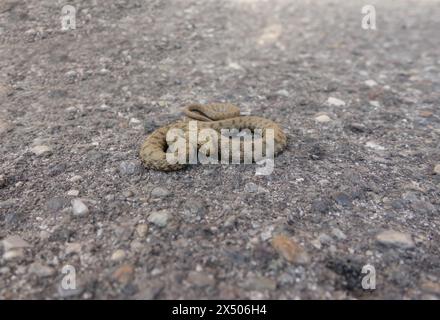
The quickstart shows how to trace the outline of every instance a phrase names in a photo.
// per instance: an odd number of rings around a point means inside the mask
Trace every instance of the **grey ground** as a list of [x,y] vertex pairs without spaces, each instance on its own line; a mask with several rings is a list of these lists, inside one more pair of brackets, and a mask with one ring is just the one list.
[[[77,7],[77,30],[61,32],[60,15],[65,1],[0,1],[0,241],[0,299],[29,298],[117,299],[230,298],[310,299],[382,298],[440,299],[440,190],[440,112],[440,1],[376,1],[377,31],[361,29],[363,1],[151,0],[70,1]],[[288,149],[276,159],[273,175],[255,176],[256,165],[194,166],[181,172],[165,173],[143,170],[137,152],[147,133],[181,117],[180,108],[190,102],[233,102],[249,113],[278,121],[288,135]],[[376,291],[361,290],[362,267],[368,263],[375,267],[377,276]],[[63,290],[60,286],[65,264],[76,268],[77,290]],[[330,98],[341,99],[346,105],[335,105]]]

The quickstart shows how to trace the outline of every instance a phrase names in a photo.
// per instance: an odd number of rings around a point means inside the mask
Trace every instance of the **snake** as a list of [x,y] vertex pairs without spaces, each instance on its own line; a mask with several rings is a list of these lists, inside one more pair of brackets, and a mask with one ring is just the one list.
[[[247,129],[254,133],[258,128],[262,132],[261,137],[263,144],[263,151],[265,147],[265,138],[267,129],[272,129],[274,140],[273,154],[276,155],[283,151],[287,144],[287,139],[285,134],[279,125],[273,121],[262,117],[247,115],[240,115],[240,109],[236,105],[229,103],[212,103],[208,104],[191,104],[183,108],[183,112],[186,116],[186,118],[154,130],[142,143],[139,154],[145,168],[154,170],[167,172],[180,170],[186,167],[188,163],[170,163],[166,157],[169,144],[167,141],[167,134],[170,129],[180,129],[188,140],[189,124],[190,121],[196,121],[197,129],[198,134],[202,129],[212,129],[221,136],[223,129],[235,130],[240,130]],[[243,139],[240,139],[240,159],[243,159]],[[200,151],[202,142],[198,142],[196,148]],[[188,146],[186,153],[187,160],[189,152],[191,146]],[[252,162],[259,160],[253,157]],[[205,154],[209,155],[209,151]]]

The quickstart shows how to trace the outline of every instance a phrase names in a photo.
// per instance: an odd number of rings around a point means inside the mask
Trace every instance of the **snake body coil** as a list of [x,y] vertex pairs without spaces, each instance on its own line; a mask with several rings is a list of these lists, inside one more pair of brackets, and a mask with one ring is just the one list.
[[[168,144],[166,139],[167,133],[170,129],[181,129],[187,137],[189,121],[197,121],[197,130],[208,129],[213,129],[221,136],[221,129],[237,129],[239,130],[248,129],[253,132],[258,129],[263,130],[262,138],[264,138],[267,129],[272,129],[274,133],[274,154],[276,155],[284,149],[287,143],[285,135],[279,126],[274,122],[264,118],[253,116],[240,116],[239,108],[231,104],[216,104],[200,105],[196,104],[185,107],[184,112],[189,119],[176,122],[158,129],[153,132],[146,138],[141,147],[140,152],[140,156],[146,168],[163,171],[176,171],[184,168],[185,164],[178,163],[172,164],[167,160],[166,155]],[[243,157],[243,141],[240,142],[241,160]],[[265,139],[263,139],[263,151],[265,146]],[[189,152],[187,149],[187,159]],[[196,148],[200,148],[199,144]]]

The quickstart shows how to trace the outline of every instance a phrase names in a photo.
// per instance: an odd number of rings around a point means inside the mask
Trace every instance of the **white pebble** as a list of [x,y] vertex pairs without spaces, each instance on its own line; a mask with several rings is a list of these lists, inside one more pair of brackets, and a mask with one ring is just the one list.
[[289,97],[289,92],[287,91],[288,90],[282,89],[277,91],[277,95],[287,97]]
[[7,261],[13,260],[20,259],[24,257],[24,253],[23,249],[16,249],[18,250],[14,250],[6,251],[3,255],[3,259]]
[[373,106],[379,108],[380,107],[380,103],[378,102],[379,101],[373,100],[369,102],[371,106]]
[[76,175],[71,178],[70,179],[71,182],[77,182],[81,180],[83,178],[79,175]]
[[324,114],[320,115],[315,117],[315,121],[321,123],[326,123],[331,121],[332,120],[328,115]]
[[83,216],[89,213],[89,210],[87,206],[79,199],[74,199],[71,201],[73,214],[76,216]]
[[235,62],[229,62],[228,67],[229,69],[236,70],[243,70],[243,67],[237,63]]
[[65,75],[66,77],[71,78],[76,76],[77,75],[76,71],[72,70],[71,70],[65,73]]
[[166,210],[162,210],[160,211],[154,212],[149,215],[148,220],[150,222],[160,227],[165,227],[167,224],[169,217],[168,211]]
[[129,121],[130,124],[137,124],[141,123],[141,120],[140,120],[136,118],[131,118]]
[[49,146],[45,145],[38,145],[36,146],[31,148],[31,150],[34,154],[38,156],[51,152],[52,150]]
[[126,255],[125,251],[121,249],[117,249],[119,250],[114,251],[111,257],[111,260],[114,261],[120,261],[124,259]]
[[385,150],[385,147],[382,146],[373,141],[369,141],[365,144],[368,148],[381,151]]
[[373,80],[367,80],[366,82],[365,80],[365,85],[367,85],[369,87],[373,87],[377,85],[377,82]]
[[71,189],[73,190],[69,190],[67,193],[68,196],[73,196],[75,197],[79,195],[79,190]]
[[327,102],[330,106],[334,106],[341,107],[339,106],[344,106],[347,104],[344,101],[333,97],[329,97],[327,101]]

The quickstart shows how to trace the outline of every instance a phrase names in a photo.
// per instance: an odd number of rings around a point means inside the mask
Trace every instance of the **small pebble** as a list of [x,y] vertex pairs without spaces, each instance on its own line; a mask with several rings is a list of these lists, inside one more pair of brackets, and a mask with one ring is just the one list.
[[380,233],[376,236],[376,240],[381,244],[388,246],[401,248],[406,249],[412,248],[414,247],[414,243],[410,234],[406,233],[404,233],[392,230],[387,230]]
[[286,260],[293,263],[304,264],[309,262],[309,258],[305,251],[299,246],[296,242],[284,235],[278,235],[272,238],[272,245],[277,252]]
[[134,195],[133,191],[129,190],[124,190],[126,191],[122,191],[124,192],[122,193],[125,198],[129,198],[134,196]]
[[141,168],[140,169],[140,165],[136,162],[126,161],[122,161],[119,166],[119,170],[120,174],[125,175],[133,175],[139,173]]
[[134,125],[142,123],[140,122],[142,121],[136,118],[130,118],[129,123],[130,124],[134,124]]
[[229,62],[228,64],[228,68],[232,69],[233,70],[243,70],[243,67],[237,63],[235,62]]
[[331,208],[331,205],[329,201],[325,199],[315,199],[312,203],[311,208],[312,212],[317,213],[321,213],[323,214],[329,212]]
[[8,267],[1,267],[0,270],[0,274],[6,274],[10,272],[12,270]]
[[233,216],[228,217],[225,221],[223,225],[226,228],[234,227],[236,224],[237,220],[237,216],[233,215]]
[[133,266],[126,264],[125,264],[116,269],[112,276],[113,276],[114,279],[123,284],[128,284],[132,279],[134,274],[134,270]]
[[192,215],[203,216],[206,211],[207,207],[205,201],[201,199],[197,198],[195,199],[189,199],[183,204],[183,208],[185,213],[191,216]]
[[154,212],[149,215],[148,220],[150,222],[160,227],[165,227],[167,224],[169,217],[169,215],[168,210],[162,210],[160,211]]
[[329,97],[327,101],[328,105],[332,106],[341,107],[339,106],[344,106],[347,104],[344,101],[333,97]]
[[56,176],[65,172],[67,167],[68,166],[64,163],[58,163],[60,164],[55,164],[50,166],[49,168],[48,175],[51,176]]
[[375,107],[378,108],[380,107],[380,103],[378,101],[373,100],[369,101],[369,103],[370,105]]
[[333,197],[336,203],[342,206],[347,207],[351,206],[351,199],[349,195],[343,192],[338,192],[334,194]]
[[135,240],[134,240],[130,243],[130,247],[131,251],[138,252],[145,248],[145,245],[139,241]]
[[256,185],[256,184],[252,182],[248,182],[245,186],[244,189],[246,192],[251,193],[256,193],[258,190],[258,185]]
[[33,37],[37,35],[38,32],[34,29],[31,28],[31,29],[26,30],[24,34],[29,37]]
[[40,240],[44,241],[48,240],[50,236],[50,232],[49,232],[45,230],[41,230],[39,234],[39,236]]
[[31,247],[31,245],[20,237],[15,235],[12,235],[2,240],[4,251],[9,251],[9,250],[26,248]]
[[115,195],[111,194],[106,195],[104,198],[106,201],[114,201],[115,199]]
[[3,258],[5,261],[18,260],[23,258],[24,257],[24,253],[23,249],[13,249],[15,250],[11,250],[4,252],[3,257]]
[[282,90],[279,90],[275,93],[280,96],[289,97],[289,95],[290,95],[288,91],[284,89],[280,89]]
[[351,123],[347,125],[347,128],[351,131],[355,133],[362,133],[368,131],[368,128],[363,125],[364,124],[356,123]]
[[365,146],[368,148],[380,151],[385,150],[385,147],[382,146],[373,141],[369,141],[367,142],[366,142]]
[[15,273],[18,275],[22,275],[26,274],[27,269],[25,265],[18,265],[15,270]]
[[318,240],[320,239],[315,239],[311,241],[311,243],[313,246],[314,247],[319,250],[322,248],[322,245],[320,241]]
[[107,69],[103,68],[98,71],[99,75],[107,75],[110,71]]
[[67,255],[73,253],[80,253],[81,251],[82,246],[81,243],[67,243],[66,246],[65,251]]
[[66,71],[65,76],[66,78],[68,83],[73,83],[77,77],[77,72],[73,70],[71,70],[67,72]]
[[366,82],[365,80],[365,85],[367,85],[369,87],[373,87],[377,85],[377,82],[373,80],[367,80]]
[[275,227],[273,226],[268,226],[262,231],[260,236],[262,240],[262,241],[266,241],[272,238],[273,229],[274,231]]
[[163,270],[159,268],[154,268],[150,273],[151,275],[155,277],[162,274],[163,272]]
[[347,237],[344,233],[344,232],[337,228],[332,228],[331,233],[332,231],[332,233],[337,239],[341,240],[345,240]]
[[50,147],[46,145],[38,145],[33,147],[32,146],[31,150],[35,155],[40,156],[42,155],[51,153],[52,150],[51,147]]
[[323,233],[318,236],[319,243],[320,242],[322,244],[329,245],[333,243],[333,239],[328,235],[324,233]]
[[136,228],[136,232],[139,237],[144,238],[148,232],[148,228],[149,229],[147,224],[139,224]]
[[111,260],[114,261],[119,261],[123,260],[126,256],[126,252],[123,250],[121,249],[117,249],[119,250],[114,251],[111,257]]
[[433,170],[435,174],[436,174],[440,175],[440,164],[437,164],[434,168]]
[[79,195],[79,190],[71,189],[73,190],[69,190],[67,193],[68,196],[73,196],[75,197]]
[[319,123],[326,123],[332,121],[332,119],[327,115],[323,114],[315,117],[315,121]]
[[83,179],[82,178],[80,175],[76,175],[71,178],[70,179],[71,182],[78,182]]
[[46,207],[47,205],[47,209],[54,212],[59,211],[68,206],[68,200],[67,200],[63,197],[55,197],[48,200]]
[[71,201],[72,207],[72,211],[74,216],[84,216],[88,214],[89,212],[89,210],[82,200],[78,199],[74,199]]

